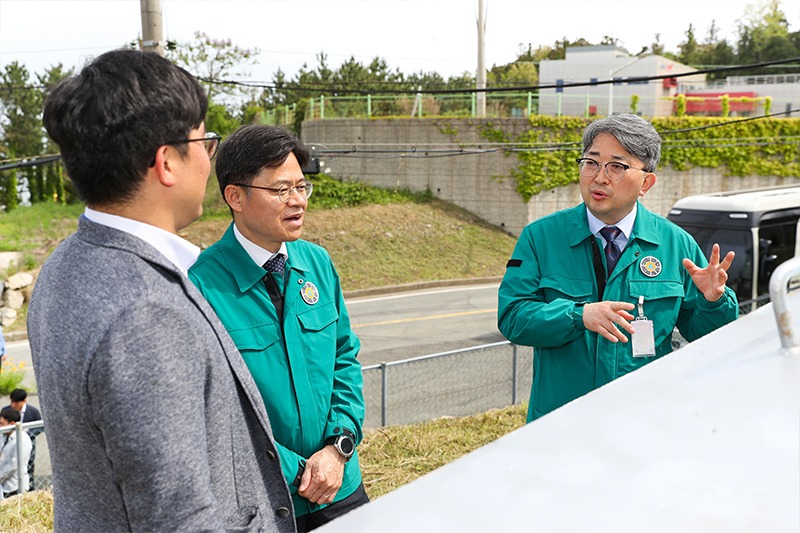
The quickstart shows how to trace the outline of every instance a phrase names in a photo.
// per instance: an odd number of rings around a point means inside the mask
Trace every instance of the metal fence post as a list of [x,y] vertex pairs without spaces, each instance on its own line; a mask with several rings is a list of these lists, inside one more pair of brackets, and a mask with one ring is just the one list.
[[388,395],[387,391],[388,385],[388,381],[387,366],[386,362],[382,362],[381,365],[381,426],[383,427],[387,425],[387,409]]
[[22,487],[23,472],[27,473],[27,461],[23,461],[22,439],[21,435],[23,431],[22,422],[15,422],[16,453],[17,457],[17,479],[18,481],[17,490],[19,494],[22,494],[29,489]]
[[518,370],[518,362],[517,345],[512,343],[512,405],[517,405],[517,392]]

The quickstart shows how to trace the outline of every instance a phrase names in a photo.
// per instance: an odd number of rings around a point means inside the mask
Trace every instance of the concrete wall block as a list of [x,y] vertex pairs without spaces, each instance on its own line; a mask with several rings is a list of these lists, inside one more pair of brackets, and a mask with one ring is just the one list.
[[[578,183],[543,191],[526,203],[516,194],[514,180],[497,181],[493,176],[507,176],[519,164],[515,156],[505,157],[500,153],[427,158],[406,157],[391,159],[383,157],[367,158],[325,157],[325,164],[333,175],[383,187],[423,191],[429,189],[439,198],[452,202],[517,236],[527,223],[539,218],[582,202]],[[306,144],[332,149],[352,148],[362,151],[382,143],[381,149],[396,149],[418,154],[428,149],[487,148],[493,144],[480,136],[480,128],[487,123],[508,133],[512,139],[529,130],[529,122],[525,118],[491,119],[409,119],[345,119],[305,121],[303,125],[303,138]],[[657,183],[641,200],[648,209],[665,216],[676,200],[689,195],[788,184],[797,180],[772,176],[734,177],[724,176],[724,169],[694,168],[684,172],[662,167],[657,172]]]

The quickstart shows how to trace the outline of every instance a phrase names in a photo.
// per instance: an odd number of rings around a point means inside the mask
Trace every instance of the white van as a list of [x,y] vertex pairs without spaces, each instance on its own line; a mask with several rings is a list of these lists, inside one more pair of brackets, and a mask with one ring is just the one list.
[[732,249],[737,255],[729,271],[728,285],[736,292],[740,304],[751,303],[755,309],[757,300],[767,300],[769,279],[775,268],[784,261],[798,255],[798,221],[800,217],[800,185],[696,195],[677,200],[667,217],[693,235],[708,258],[714,243],[719,243],[723,255]]

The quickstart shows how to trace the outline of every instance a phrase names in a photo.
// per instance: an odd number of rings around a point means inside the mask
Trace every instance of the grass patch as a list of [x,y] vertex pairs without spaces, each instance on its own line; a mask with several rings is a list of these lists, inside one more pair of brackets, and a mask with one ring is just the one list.
[[53,531],[53,498],[51,490],[37,490],[8,498],[0,501],[0,531],[5,532],[28,533],[44,533]]
[[416,479],[524,425],[527,411],[527,403],[472,416],[455,418],[442,418],[419,424],[385,427],[367,433],[358,449],[365,487],[372,500]]
[[11,211],[0,214],[0,251],[18,251],[23,253],[24,258],[22,267],[31,268],[42,263],[52,252],[60,241],[77,228],[77,218],[84,208],[82,204],[67,205],[48,203],[43,203],[30,206],[21,206]]
[[[314,176],[315,187],[306,216],[303,238],[326,248],[335,263],[345,291],[406,284],[414,282],[502,276],[507,259],[511,255],[516,239],[459,207],[436,199],[427,194],[387,190],[356,183],[342,182],[325,175]],[[0,213],[0,250],[22,251],[24,256],[22,269],[32,271],[43,262],[63,239],[75,231],[83,205],[37,204],[19,207],[9,213]],[[208,181],[203,216],[180,234],[203,249],[220,239],[232,219],[219,193],[216,177]],[[27,303],[18,312],[18,319],[4,330],[10,333],[25,330]]]
[[[371,499],[375,499],[484,445],[524,425],[527,405],[521,404],[473,416],[454,418],[443,418],[419,424],[381,428],[367,433],[359,447],[359,454],[365,487]],[[0,531],[31,533],[51,532],[53,528],[53,499],[51,491],[36,491],[0,501]]]
[[[484,222],[462,209],[438,200],[421,201],[326,209],[309,210],[306,214],[303,238],[321,245],[329,252],[340,275],[344,290],[362,289],[402,284],[411,282],[494,276],[501,276],[515,244],[515,239],[499,229]],[[223,218],[204,218],[190,225],[182,234],[187,239],[204,248],[216,242],[222,235],[230,223],[230,216]]]

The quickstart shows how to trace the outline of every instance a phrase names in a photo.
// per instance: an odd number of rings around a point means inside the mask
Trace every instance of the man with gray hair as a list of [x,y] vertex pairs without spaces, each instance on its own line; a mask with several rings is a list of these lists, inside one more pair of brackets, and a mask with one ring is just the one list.
[[645,209],[638,200],[655,185],[662,140],[650,122],[637,115],[621,114],[594,121],[584,130],[582,157],[577,159],[583,203],[532,222],[522,231],[499,289],[498,328],[510,342],[534,347],[533,381],[527,420],[531,421],[595,389],[672,351],[671,337],[675,326],[690,342],[736,319],[739,310],[734,292],[726,286],[727,272],[735,255],[731,251],[721,261],[719,245],[715,244],[708,262],[691,235],[664,218]]

